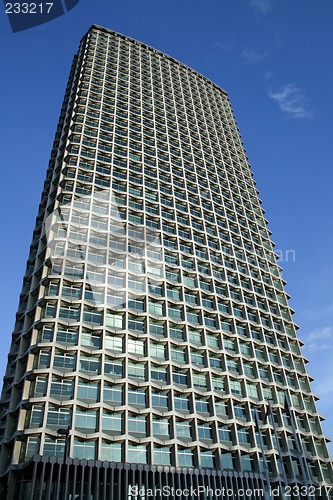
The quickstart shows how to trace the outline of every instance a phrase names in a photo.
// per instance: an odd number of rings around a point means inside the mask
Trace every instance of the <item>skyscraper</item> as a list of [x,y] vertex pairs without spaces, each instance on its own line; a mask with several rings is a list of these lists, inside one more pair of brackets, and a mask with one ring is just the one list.
[[[174,488],[185,499],[187,488],[215,500],[224,487],[236,496],[241,488],[253,491],[252,498],[264,497],[258,490],[287,487],[296,499],[296,487],[304,487],[302,497],[329,498],[323,487],[332,485],[332,467],[301,348],[265,217],[226,92],[182,63],[142,43],[94,25],[82,40],[73,62],[44,187],[18,309],[1,400],[1,445],[0,462],[3,489],[9,499],[162,499]],[[161,496],[159,488],[168,487]]]

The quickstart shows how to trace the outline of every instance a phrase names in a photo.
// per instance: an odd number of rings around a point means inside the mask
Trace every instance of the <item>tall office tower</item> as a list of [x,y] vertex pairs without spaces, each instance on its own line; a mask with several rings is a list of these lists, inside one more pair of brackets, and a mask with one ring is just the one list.
[[3,487],[9,499],[159,500],[169,498],[207,498],[236,497],[240,488],[251,489],[246,498],[262,498],[259,489],[286,485],[297,499],[296,486],[303,487],[301,499],[315,490],[315,498],[329,498],[322,486],[332,485],[331,464],[304,359],[267,226],[227,94],[209,80],[173,58],[118,33],[93,25],[81,42],[71,70],[35,228],[12,339],[1,402],[1,466]]

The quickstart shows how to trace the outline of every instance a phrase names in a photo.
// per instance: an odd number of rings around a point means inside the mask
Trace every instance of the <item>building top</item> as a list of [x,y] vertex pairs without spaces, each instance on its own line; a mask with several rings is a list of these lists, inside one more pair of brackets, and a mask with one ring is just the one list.
[[194,69],[171,56],[142,42],[107,28],[105,28],[94,23],[83,38],[84,39],[90,32],[94,30],[98,30],[103,32],[107,34],[111,34],[132,42],[144,48],[149,50],[154,53],[159,55],[177,64],[181,67],[193,73],[199,77],[207,83],[211,84],[214,88],[221,92],[228,98],[228,93],[212,81]]

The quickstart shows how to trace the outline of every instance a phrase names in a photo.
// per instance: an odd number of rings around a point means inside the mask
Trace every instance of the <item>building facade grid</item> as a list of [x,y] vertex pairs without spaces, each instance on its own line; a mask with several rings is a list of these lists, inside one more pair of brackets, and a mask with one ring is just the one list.
[[[221,470],[263,475],[263,459],[252,411],[259,409],[263,442],[270,478],[278,483],[281,476],[280,456],[272,423],[265,417],[268,397],[271,402],[285,469],[290,484],[302,484],[302,474],[290,416],[285,410],[286,393],[290,401],[311,484],[322,485],[332,483],[332,468],[313,393],[292,314],[264,214],[227,94],[200,74],[165,54],[117,33],[93,26],[83,39],[73,64],[53,149],[25,275],[2,394],[2,447],[0,465],[5,477],[13,466],[21,467],[36,455],[62,458],[66,454],[73,459]],[[69,437],[59,436],[59,429],[68,429]]]

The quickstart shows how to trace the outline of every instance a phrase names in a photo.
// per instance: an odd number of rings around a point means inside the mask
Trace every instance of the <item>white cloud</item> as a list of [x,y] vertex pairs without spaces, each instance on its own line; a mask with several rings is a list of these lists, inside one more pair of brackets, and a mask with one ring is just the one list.
[[320,379],[317,375],[316,380],[315,389],[315,393],[317,393],[322,397],[325,395],[333,393],[333,385],[332,381],[333,377],[333,373],[327,372],[326,372],[325,376],[321,378]]
[[304,350],[312,352],[321,351],[327,350],[327,349],[331,350],[333,347],[333,327],[324,327],[314,330],[309,334],[303,337],[304,345]]
[[253,64],[265,59],[271,55],[275,52],[275,49],[267,49],[263,51],[262,51],[255,49],[247,48],[242,51],[241,55],[246,59],[249,64]]
[[300,312],[298,316],[302,321],[303,322],[315,321],[324,317],[325,316],[332,316],[332,321],[333,319],[333,302],[332,304],[324,306],[324,307],[316,309],[306,309]]
[[268,92],[269,97],[270,97],[277,102],[281,110],[290,116],[294,118],[309,119],[313,118],[313,114],[307,107],[307,100],[302,90],[293,83],[289,83],[281,87],[278,91],[274,91],[270,90]]
[[230,39],[228,40],[215,42],[214,47],[215,47],[224,51],[230,51],[234,49],[235,45],[235,41],[234,39]]
[[258,12],[262,14],[266,14],[271,10],[272,6],[271,0],[249,0],[249,3],[251,7],[252,7]]

